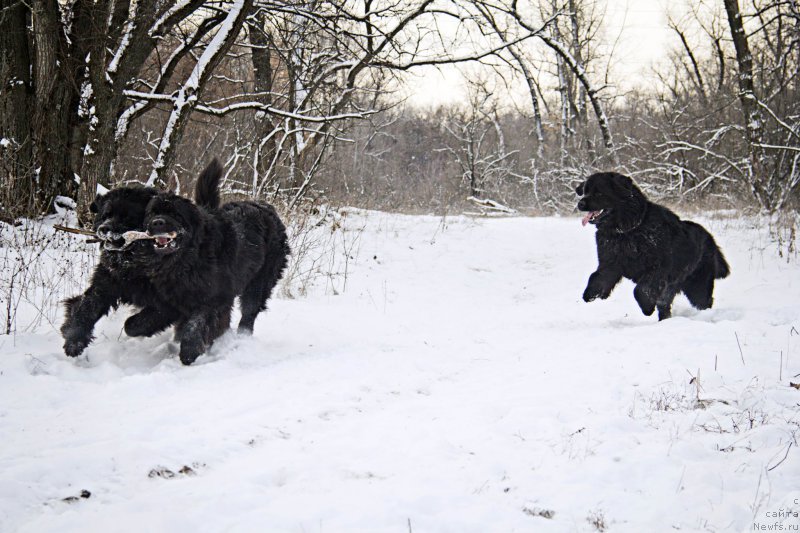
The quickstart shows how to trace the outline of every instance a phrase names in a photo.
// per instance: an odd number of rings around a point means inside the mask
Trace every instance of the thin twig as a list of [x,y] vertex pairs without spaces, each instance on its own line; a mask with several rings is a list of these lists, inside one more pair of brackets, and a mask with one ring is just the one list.
[[734,332],[736,339],[737,343],[740,353],[741,358],[743,365],[745,365],[745,361],[744,359],[743,352],[738,336],[737,332]]
[[768,471],[772,471],[785,461],[788,456],[788,454],[793,444],[793,442],[789,442],[789,444],[787,447],[784,457],[775,465],[767,469]]

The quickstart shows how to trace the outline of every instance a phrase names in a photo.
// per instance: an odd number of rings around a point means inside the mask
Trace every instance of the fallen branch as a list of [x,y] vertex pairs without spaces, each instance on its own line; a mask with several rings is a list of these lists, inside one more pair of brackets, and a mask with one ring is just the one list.
[[493,200],[489,199],[480,199],[474,196],[470,196],[466,199],[474,203],[483,209],[498,212],[509,214],[515,214],[518,212],[511,208],[501,204]]

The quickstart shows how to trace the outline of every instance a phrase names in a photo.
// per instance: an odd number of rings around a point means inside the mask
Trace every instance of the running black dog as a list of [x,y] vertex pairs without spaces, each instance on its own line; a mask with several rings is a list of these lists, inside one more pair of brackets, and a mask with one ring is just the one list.
[[286,266],[289,249],[285,227],[273,208],[266,204],[249,201],[230,202],[217,209],[204,209],[186,199],[170,193],[160,193],[148,203],[145,220],[147,232],[154,238],[153,245],[154,254],[146,272],[150,281],[162,300],[172,302],[181,314],[178,325],[181,340],[180,359],[186,365],[192,364],[229,326],[230,312],[235,297],[239,297],[242,316],[238,327],[239,333],[252,333],[257,314],[266,308],[266,303]]
[[[181,315],[177,308],[155,291],[143,268],[151,262],[154,254],[152,240],[126,241],[123,236],[125,232],[133,230],[143,231],[146,206],[160,191],[150,187],[122,187],[96,197],[89,210],[95,214],[94,230],[101,241],[101,250],[100,260],[92,276],[90,286],[83,294],[65,300],[66,317],[61,329],[65,342],[64,349],[66,355],[73,357],[80,355],[93,339],[93,328],[99,319],[121,304],[137,306],[141,310],[127,319],[124,326],[126,334],[130,336],[150,336],[160,332],[177,322]],[[211,208],[219,207],[218,185],[221,168],[212,164],[203,171],[196,184],[195,199],[198,204]]]
[[643,313],[649,317],[657,307],[659,320],[670,318],[672,301],[678,292],[683,292],[696,309],[706,309],[712,307],[714,282],[729,275],[729,267],[721,251],[708,231],[696,223],[681,220],[669,209],[649,201],[629,177],[613,172],[592,174],[575,191],[582,197],[578,203],[578,210],[587,212],[582,224],[591,223],[597,227],[596,238],[599,267],[590,277],[583,295],[584,301],[589,302],[597,298],[606,299],[623,276],[636,284],[634,296]]

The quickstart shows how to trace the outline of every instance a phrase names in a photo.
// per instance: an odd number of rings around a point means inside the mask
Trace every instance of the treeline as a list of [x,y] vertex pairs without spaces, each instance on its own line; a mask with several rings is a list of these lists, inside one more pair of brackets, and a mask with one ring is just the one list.
[[[615,168],[633,176],[652,194],[679,202],[711,201],[718,205],[752,205],[767,212],[797,207],[800,172],[800,14],[797,3],[777,0],[720,0],[699,4],[690,15],[671,22],[676,45],[651,90],[623,94],[614,82],[611,51],[602,37],[602,0],[542,0],[524,5],[480,0],[418,0],[398,3],[375,0],[189,0],[177,3],[121,0],[0,0],[0,218],[48,212],[59,195],[74,197],[83,211],[98,187],[134,181],[184,191],[211,157],[220,157],[226,169],[225,186],[229,193],[284,202],[290,209],[310,199],[382,208],[440,210],[462,206],[468,197],[488,198],[513,207],[554,210],[572,205],[572,183],[593,170]],[[481,63],[487,76],[471,82],[464,105],[424,111],[398,106],[392,95],[401,74],[422,66]]]

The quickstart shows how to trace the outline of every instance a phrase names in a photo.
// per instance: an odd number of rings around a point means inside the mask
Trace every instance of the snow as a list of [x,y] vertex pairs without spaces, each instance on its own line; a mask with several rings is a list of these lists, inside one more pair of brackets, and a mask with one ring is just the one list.
[[145,340],[126,338],[121,326],[131,309],[121,309],[98,323],[95,341],[80,360],[70,360],[61,354],[60,320],[0,340],[0,531],[275,531],[376,532],[597,531],[601,522],[611,531],[743,531],[757,524],[797,524],[800,470],[798,405],[800,393],[788,384],[800,380],[800,267],[795,256],[787,263],[763,223],[750,219],[718,218],[698,220],[714,233],[732,266],[731,278],[718,282],[714,310],[695,311],[682,296],[675,300],[674,318],[661,323],[638,312],[630,282],[622,282],[608,300],[585,304],[580,298],[587,278],[596,266],[593,230],[581,226],[578,218],[492,218],[410,216],[348,211],[334,219],[347,229],[318,228],[335,248],[329,257],[307,255],[287,287],[302,298],[275,297],[250,338],[228,333],[191,368],[180,365],[169,332]]
[[67,213],[67,211],[74,211],[77,207],[77,202],[73,199],[69,197],[60,195],[55,197],[54,202],[54,206],[58,214],[63,215]]
[[161,34],[164,25],[168,19],[180,11],[185,9],[190,4],[191,0],[180,0],[180,1],[173,3],[169,9],[165,10],[161,17],[153,25],[148,31],[148,34],[153,37]]

